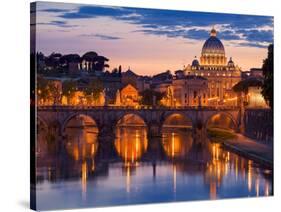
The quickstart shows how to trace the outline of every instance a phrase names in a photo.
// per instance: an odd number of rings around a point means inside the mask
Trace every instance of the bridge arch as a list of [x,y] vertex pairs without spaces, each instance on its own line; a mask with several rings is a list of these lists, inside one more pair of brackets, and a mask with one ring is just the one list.
[[99,132],[100,130],[98,119],[93,117],[93,116],[83,113],[74,113],[70,115],[62,122],[61,127],[61,135],[64,135],[68,124],[73,118],[77,117],[81,116],[79,117],[85,118],[93,122],[96,126]]
[[194,142],[193,137],[193,132],[194,126],[193,121],[190,115],[185,112],[177,111],[170,111],[164,115],[161,126],[161,144],[163,148],[165,154],[168,159],[177,160],[186,158]]
[[49,127],[47,123],[44,119],[37,115],[36,125],[38,126],[39,123],[42,123],[44,128],[47,129],[49,128],[47,127]]
[[[128,112],[121,114],[117,117],[115,125],[115,127],[127,124],[134,125],[138,125],[137,121],[138,123],[139,121],[139,125],[148,126],[147,120],[139,113],[135,112]],[[123,123],[126,122],[128,123]]]
[[49,127],[46,121],[39,116],[37,116],[35,125],[36,133],[36,142],[35,149],[37,154],[43,155],[47,155],[48,153],[48,136],[47,138],[49,131]]
[[147,150],[148,146],[148,138],[147,136],[149,127],[147,123],[145,118],[139,113],[135,113],[130,111],[119,115],[114,128],[115,135],[114,146],[116,151],[119,157],[124,161],[126,166],[130,164],[138,161]]
[[162,128],[166,125],[180,125],[182,124],[190,126],[192,128],[194,128],[194,124],[193,120],[190,116],[185,113],[181,112],[169,112],[164,115],[161,122],[161,128]]
[[[238,127],[238,121],[231,113],[224,111],[219,111],[212,113],[205,121],[204,125],[206,129],[211,126],[224,129],[231,129],[235,131],[237,131]],[[211,123],[212,122],[214,123]]]

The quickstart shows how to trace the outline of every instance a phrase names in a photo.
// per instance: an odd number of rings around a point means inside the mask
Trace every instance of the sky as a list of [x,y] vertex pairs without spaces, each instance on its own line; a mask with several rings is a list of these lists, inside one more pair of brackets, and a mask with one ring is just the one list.
[[36,6],[36,50],[48,55],[55,51],[64,54],[77,53],[81,56],[88,51],[94,51],[109,59],[110,70],[121,65],[124,71],[129,68],[139,75],[153,75],[167,70],[176,71],[191,63],[195,56],[200,57],[203,44],[208,39],[210,30],[214,27],[218,32],[217,36],[224,45],[227,59],[231,56],[233,60],[244,72],[254,67],[261,67],[263,59],[266,58],[268,45],[273,42],[273,17],[267,16],[246,15],[215,13],[149,9],[104,6],[60,3],[38,2]]

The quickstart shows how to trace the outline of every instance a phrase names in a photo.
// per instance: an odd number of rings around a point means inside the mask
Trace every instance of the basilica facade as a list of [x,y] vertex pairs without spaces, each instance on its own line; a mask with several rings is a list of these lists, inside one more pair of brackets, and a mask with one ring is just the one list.
[[191,75],[200,76],[207,79],[208,89],[207,87],[208,105],[237,105],[237,94],[231,88],[241,80],[241,70],[238,65],[235,64],[231,57],[228,59],[226,56],[225,49],[223,44],[217,36],[217,31],[213,28],[210,33],[210,37],[206,40],[202,48],[201,55],[199,59],[195,57],[191,65],[186,66],[183,71],[185,76]]

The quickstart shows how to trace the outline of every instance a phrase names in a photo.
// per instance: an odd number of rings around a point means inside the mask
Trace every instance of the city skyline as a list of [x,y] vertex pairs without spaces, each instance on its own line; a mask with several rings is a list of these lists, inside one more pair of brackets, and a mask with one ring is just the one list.
[[273,17],[267,16],[260,16],[227,14],[148,9],[82,5],[76,4],[45,3],[41,2],[37,4],[37,18],[36,22],[37,28],[37,50],[47,55],[53,52],[59,52],[63,54],[74,53],[82,54],[88,51],[94,51],[109,58],[110,70],[121,65],[125,71],[129,66],[134,72],[140,75],[153,75],[168,70],[174,71],[180,69],[190,64],[195,56],[200,57],[202,47],[205,41],[209,36],[209,31],[214,26],[218,32],[218,36],[224,44],[227,58],[232,57],[235,63],[239,65],[244,72],[254,67],[261,67],[263,59],[266,57],[267,45],[273,42]]
[[43,2],[31,3],[31,52],[30,56],[31,72],[31,122],[35,133],[31,142],[31,208],[38,210],[62,209],[201,200],[212,200],[228,198],[242,198],[274,196],[273,123],[273,78],[274,70],[273,17],[261,16],[118,7]]

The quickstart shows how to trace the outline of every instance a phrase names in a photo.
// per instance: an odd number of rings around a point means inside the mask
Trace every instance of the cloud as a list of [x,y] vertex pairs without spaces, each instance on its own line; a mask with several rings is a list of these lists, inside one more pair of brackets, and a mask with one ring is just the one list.
[[39,10],[43,12],[58,13],[68,12],[71,10],[65,9],[51,8],[47,8],[49,9],[45,9]]
[[187,38],[196,39],[194,40],[199,40],[206,39],[209,35],[209,31],[205,30],[191,29],[187,31],[187,33],[185,37]]
[[[214,26],[219,29],[219,38],[226,40],[230,40],[245,41],[245,45],[252,46],[264,46],[260,44],[273,42],[273,17],[269,16],[243,15],[235,14],[213,13],[179,11],[171,10],[145,9],[139,8],[115,7],[90,6],[79,6],[76,11],[69,11],[63,12],[57,16],[66,20],[73,19],[85,19],[101,17],[108,17],[117,20],[119,20],[138,25],[142,28],[140,32],[162,36],[173,37],[181,37],[189,39],[202,40],[206,39],[208,37],[210,28]],[[258,30],[262,28],[267,28],[267,30]]]
[[133,13],[130,10],[117,7],[115,8],[111,7],[107,7],[89,6],[81,6],[77,11],[71,12],[67,12],[63,14],[59,15],[59,17],[69,19],[76,19],[93,18],[103,16],[113,17],[117,18],[123,16],[123,19],[129,19],[133,17],[134,16],[129,16]]
[[235,32],[236,31],[230,30],[223,30],[225,31],[220,31],[219,34],[220,38],[226,40],[240,40],[241,38],[242,37]]
[[94,37],[99,38],[103,40],[117,40],[122,39],[122,38],[114,36],[107,35],[101,34],[96,34],[90,33],[92,34],[82,34],[79,36],[86,37]]
[[51,21],[49,22],[40,22],[36,24],[39,25],[45,25],[56,26],[64,28],[69,28],[78,27],[78,25],[73,25],[69,24],[65,21]]
[[264,48],[268,48],[268,44],[266,43],[252,42],[241,42],[243,43],[234,44],[239,47],[240,46],[245,47],[249,47]]
[[273,31],[271,30],[258,30],[254,29],[252,30],[238,30],[237,32],[242,34],[243,37],[247,40],[258,42],[269,42],[269,43],[273,42]]

